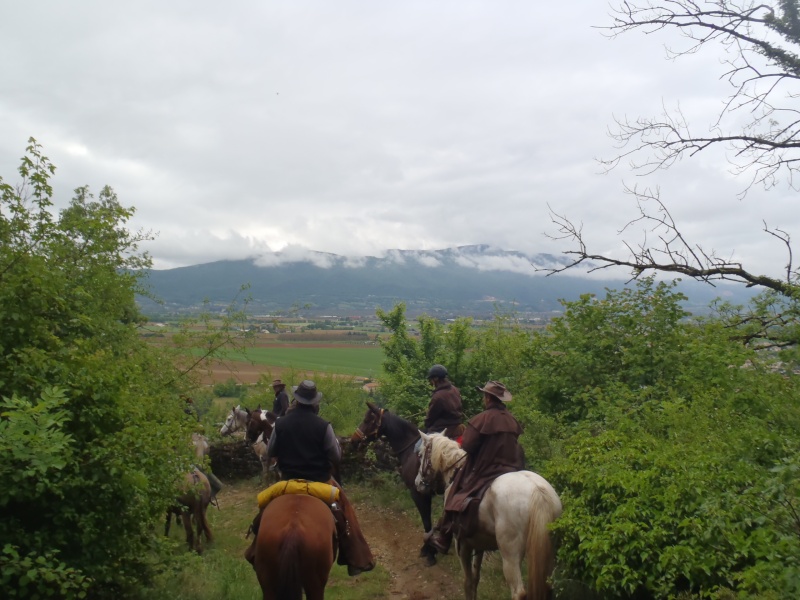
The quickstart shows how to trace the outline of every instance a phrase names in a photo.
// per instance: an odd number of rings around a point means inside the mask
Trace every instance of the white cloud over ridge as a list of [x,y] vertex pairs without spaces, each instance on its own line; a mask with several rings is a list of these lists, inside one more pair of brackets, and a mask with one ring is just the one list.
[[[12,184],[29,135],[35,137],[58,169],[54,179],[58,207],[64,207],[76,186],[113,186],[123,204],[137,209],[130,226],[160,233],[156,242],[143,245],[160,269],[256,256],[262,265],[304,261],[326,268],[339,263],[356,268],[370,256],[437,267],[446,259],[434,250],[487,243],[536,258],[548,254],[559,259],[570,246],[544,235],[556,233],[549,209],[583,223],[589,249],[626,257],[619,230],[637,215],[635,202],[622,189],[636,178],[623,167],[605,176],[595,160],[617,153],[606,133],[615,115],[654,116],[677,102],[698,128],[728,94],[713,45],[683,60],[664,61],[663,44],[683,46],[681,38],[666,31],[644,36],[634,32],[609,41],[595,27],[610,23],[606,4],[590,0],[562,3],[503,3],[478,0],[457,4],[422,3],[235,3],[223,6],[209,0],[123,4],[94,0],[66,4],[58,0],[9,3],[0,22],[0,52],[14,58],[3,63],[4,80],[10,82],[0,100],[0,176]],[[754,189],[744,202],[735,198],[743,182],[731,177],[725,153],[704,152],[648,179],[647,185],[658,186],[676,221],[704,248],[740,258],[756,272],[782,277],[783,249],[761,231],[762,220],[796,235],[800,230],[800,211],[792,210],[797,194],[781,186],[767,194]],[[523,257],[456,255],[459,265],[534,275]],[[604,271],[603,276],[625,277],[628,273]]]

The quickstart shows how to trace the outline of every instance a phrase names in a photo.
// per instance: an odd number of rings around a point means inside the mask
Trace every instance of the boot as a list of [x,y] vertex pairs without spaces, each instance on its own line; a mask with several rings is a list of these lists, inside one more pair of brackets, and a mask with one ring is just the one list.
[[350,545],[351,547],[351,533],[349,524],[343,510],[336,502],[331,505],[331,510],[334,517],[336,530],[338,541],[338,553],[337,564],[342,565],[348,565],[348,576],[356,576],[364,572],[371,571],[374,567],[374,562],[364,567],[357,567],[350,564],[351,558]]
[[431,546],[439,552],[443,554],[448,554],[452,540],[452,531],[442,531],[435,528],[425,536],[425,541]]
[[255,551],[259,528],[263,512],[263,508],[259,512],[249,527],[245,537],[246,540],[252,532],[253,540],[249,547],[245,550],[244,557],[250,564],[254,566],[255,555]]
[[453,534],[453,526],[454,514],[450,511],[445,511],[442,516],[439,522],[432,530],[425,535],[424,540],[439,552],[443,554],[447,554],[451,545]]

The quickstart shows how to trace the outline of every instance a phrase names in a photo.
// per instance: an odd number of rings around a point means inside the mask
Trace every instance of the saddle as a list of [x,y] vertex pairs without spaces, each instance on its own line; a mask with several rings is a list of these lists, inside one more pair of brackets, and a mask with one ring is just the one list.
[[281,481],[272,485],[259,493],[257,497],[259,510],[263,510],[274,498],[287,494],[306,494],[317,498],[331,505],[338,501],[340,490],[336,487],[327,483],[309,481],[301,479],[291,479],[293,480]]

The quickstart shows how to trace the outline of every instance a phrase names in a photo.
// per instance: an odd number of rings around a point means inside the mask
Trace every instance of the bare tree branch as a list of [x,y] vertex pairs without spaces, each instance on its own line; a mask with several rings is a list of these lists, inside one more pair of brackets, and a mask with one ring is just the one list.
[[[760,4],[749,0],[661,0],[660,2],[622,3],[612,11],[612,24],[602,28],[610,38],[637,29],[649,34],[668,29],[677,29],[688,42],[687,48],[679,49],[667,48],[667,57],[674,58],[698,52],[709,43],[721,44],[731,57],[723,62],[728,67],[721,77],[731,84],[733,91],[714,121],[707,126],[712,135],[693,135],[679,107],[654,118],[616,119],[616,128],[609,133],[625,151],[612,158],[599,161],[609,170],[628,159],[632,168],[644,174],[669,167],[684,155],[692,156],[713,146],[721,145],[732,149],[732,169],[735,174],[751,173],[752,177],[743,194],[755,183],[770,189],[783,176],[791,183],[800,165],[792,153],[800,147],[800,111],[792,106],[775,106],[772,98],[791,99],[800,94],[800,25],[792,12],[796,2],[780,0]],[[726,131],[727,117],[739,112],[747,112],[749,121],[744,124],[733,118]]]
[[[701,246],[689,244],[656,191],[631,189],[627,191],[637,196],[639,216],[628,222],[619,232],[624,232],[636,224],[643,224],[645,228],[645,240],[633,246],[630,242],[624,242],[629,252],[628,258],[622,259],[591,253],[588,249],[583,235],[582,226],[577,226],[565,216],[550,211],[551,220],[558,228],[557,234],[547,234],[551,239],[568,241],[578,249],[563,252],[573,260],[565,266],[540,269],[550,275],[583,265],[591,272],[612,267],[626,267],[630,269],[634,280],[646,272],[656,271],[679,274],[710,283],[722,280],[742,283],[749,287],[757,286],[773,290],[784,296],[791,297],[797,293],[797,286],[794,282],[797,274],[792,269],[792,255],[789,235],[779,229],[771,229],[764,223],[764,231],[782,241],[789,252],[786,280],[755,274],[745,269],[741,263],[718,256],[715,251],[705,251]],[[647,232],[655,233],[660,245],[655,247],[647,242]],[[649,211],[650,206],[654,206],[655,210]]]

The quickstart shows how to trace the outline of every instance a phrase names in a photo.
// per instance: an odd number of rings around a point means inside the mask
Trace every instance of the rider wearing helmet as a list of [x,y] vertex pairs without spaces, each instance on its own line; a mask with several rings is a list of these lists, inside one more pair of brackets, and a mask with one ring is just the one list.
[[517,440],[523,429],[504,405],[513,398],[504,385],[497,381],[489,381],[483,388],[476,387],[483,395],[484,411],[475,416],[468,422],[461,444],[467,455],[464,467],[459,470],[447,494],[444,507],[445,511],[441,519],[429,536],[428,542],[440,552],[446,553],[449,549],[456,520],[462,535],[470,536],[477,522],[477,508],[485,492],[496,478],[507,473],[524,469],[524,453]]
[[457,439],[464,431],[461,392],[450,382],[446,368],[439,364],[435,364],[429,370],[427,376],[428,381],[433,388],[432,396],[427,409],[424,425],[426,433],[442,433],[452,439]]

